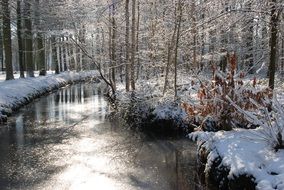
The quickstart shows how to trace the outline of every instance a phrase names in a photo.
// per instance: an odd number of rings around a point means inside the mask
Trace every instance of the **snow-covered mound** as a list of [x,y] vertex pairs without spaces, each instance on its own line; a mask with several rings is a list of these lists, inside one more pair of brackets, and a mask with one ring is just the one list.
[[51,91],[75,82],[79,82],[91,78],[98,76],[98,73],[95,71],[89,71],[87,72],[78,72],[80,73],[72,72],[66,72],[56,75],[41,76],[34,78],[29,78],[7,81],[0,83],[0,122],[7,119],[7,115],[12,114],[12,111],[18,108],[23,105],[28,103],[39,96]]
[[277,152],[269,146],[267,139],[263,138],[264,129],[259,128],[248,130],[240,129],[226,132],[224,131],[220,131],[215,133],[211,132],[196,132],[189,135],[192,139],[206,143],[199,144],[209,151],[205,171],[209,171],[216,159],[221,158],[221,165],[229,169],[229,172],[227,177],[229,180],[233,180],[238,177],[244,175],[253,177],[257,189],[263,189],[268,190],[273,189],[284,190],[284,150],[280,148]]

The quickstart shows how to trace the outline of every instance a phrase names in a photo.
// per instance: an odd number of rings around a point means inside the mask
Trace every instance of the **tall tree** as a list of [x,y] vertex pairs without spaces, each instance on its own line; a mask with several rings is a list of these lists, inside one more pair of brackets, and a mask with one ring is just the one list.
[[140,68],[139,51],[139,35],[140,19],[140,2],[141,1],[137,0],[137,22],[136,26],[137,24],[136,33],[136,48],[137,64],[136,80],[138,80],[139,76]]
[[[2,22],[0,24],[0,57],[1,67],[1,71],[3,71],[4,67],[4,61],[3,50],[4,52],[3,45],[3,37],[2,33],[3,29],[2,31],[3,27]],[[1,16],[2,18],[2,15]]]
[[180,32],[182,17],[182,5],[181,0],[179,0],[178,3],[177,8],[178,6],[177,10],[178,14],[176,19],[177,31],[175,45],[175,50],[174,67],[174,85],[175,93],[175,97],[177,97],[177,66],[178,56],[178,52],[180,37]]
[[58,74],[59,74],[59,66],[58,61],[57,50],[56,37],[53,35],[51,38],[52,52],[52,56],[51,54],[52,58],[52,64],[55,70],[55,73]]
[[11,34],[10,15],[9,0],[2,0],[1,3],[2,3],[3,19],[3,40],[5,57],[6,75],[6,80],[9,80],[14,79],[13,73],[12,58],[12,47]]
[[25,42],[25,59],[27,72],[27,76],[30,77],[34,77],[34,71],[33,52],[33,39],[32,30],[31,11],[31,0],[25,0],[24,3],[24,28],[25,34],[24,38]]
[[130,86],[129,73],[129,69],[130,71],[129,66],[129,0],[125,0],[125,16],[126,24],[125,41],[125,65],[126,63],[125,70],[125,77],[126,87],[126,91],[129,91]]
[[131,38],[131,86],[132,90],[135,90],[135,62],[136,46],[136,37],[135,39],[136,31],[135,33],[136,29],[136,12],[135,14],[136,6],[136,0],[132,0],[132,21]]
[[270,22],[271,28],[271,41],[270,54],[269,73],[269,88],[273,90],[274,88],[274,84],[276,68],[276,61],[277,43],[278,25],[280,13],[277,8],[276,6],[277,0],[271,0],[272,5],[271,12],[271,18]]
[[110,6],[109,7],[109,23],[110,21],[109,30],[109,80],[113,89],[116,90],[116,79],[115,75],[116,59],[116,39],[117,27],[115,15],[116,10],[116,6],[114,1],[112,1]]
[[24,63],[23,48],[23,44],[22,27],[22,17],[21,4],[22,0],[17,0],[17,30],[18,46],[19,61],[20,77],[20,78],[24,78],[25,77],[24,72],[25,68],[24,67]]
[[40,7],[40,3],[39,0],[35,0],[35,21],[34,21],[36,32],[36,61],[37,69],[39,70],[44,69],[45,71],[45,55],[44,40],[44,36],[42,32],[41,21]]

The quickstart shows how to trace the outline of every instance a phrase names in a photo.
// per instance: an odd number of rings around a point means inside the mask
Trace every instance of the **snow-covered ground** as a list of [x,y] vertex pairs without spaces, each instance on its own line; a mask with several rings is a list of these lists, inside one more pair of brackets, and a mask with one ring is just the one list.
[[[6,78],[5,72],[1,72],[0,70],[0,82],[4,82]],[[19,79],[20,77],[20,72],[14,72],[14,77],[15,79]],[[47,75],[51,75],[55,73],[55,71],[47,71]],[[39,75],[39,71],[35,71],[34,73],[35,77],[38,77]]]
[[56,75],[50,73],[46,76],[40,76],[32,78],[19,79],[7,81],[0,82],[0,121],[5,120],[10,113],[14,110],[25,104],[29,103],[31,101],[35,98],[41,95],[72,83],[81,81],[85,80],[89,78],[98,76],[98,73],[95,71],[82,72],[76,73],[78,72],[66,72]]
[[196,132],[189,135],[191,139],[198,139],[199,143],[204,142],[203,146],[210,152],[207,158],[207,162],[205,171],[208,171],[211,167],[213,162],[219,157],[222,159],[221,164],[229,169],[228,179],[232,180],[236,177],[243,175],[251,176],[255,178],[256,188],[259,189],[271,190],[273,189],[284,190],[284,150],[282,149],[276,151],[272,149],[264,138],[260,138],[263,136],[263,129],[259,128],[257,129],[252,129],[248,130],[242,129],[238,129],[226,132],[224,131],[220,131],[215,133],[211,132]]

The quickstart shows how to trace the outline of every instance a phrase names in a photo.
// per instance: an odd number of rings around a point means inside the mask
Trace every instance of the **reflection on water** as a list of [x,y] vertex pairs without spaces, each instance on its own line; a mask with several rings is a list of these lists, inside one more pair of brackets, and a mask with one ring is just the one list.
[[94,84],[78,84],[61,90],[56,93],[40,99],[22,109],[19,113],[12,117],[7,125],[0,127],[0,189],[81,189],[121,189],[125,190],[136,189],[200,189],[196,173],[195,154],[195,146],[187,140],[168,140],[150,139],[139,133],[120,127],[114,123],[109,122],[105,117],[110,108],[101,93],[100,89]]

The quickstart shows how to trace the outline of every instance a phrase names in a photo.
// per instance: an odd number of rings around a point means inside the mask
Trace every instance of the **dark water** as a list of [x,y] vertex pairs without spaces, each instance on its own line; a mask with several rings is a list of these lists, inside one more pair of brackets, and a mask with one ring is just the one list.
[[58,190],[67,189],[119,189],[123,190],[140,189],[166,190],[171,189],[201,189],[196,171],[196,157],[195,152],[196,148],[194,144],[185,139],[174,140],[149,138],[144,135],[119,126],[114,122],[107,121],[106,116],[111,109],[105,100],[96,84],[79,84],[59,91],[46,97],[40,99],[22,109],[10,119],[7,125],[0,126],[0,189],[25,189],[29,190],[38,189]]

